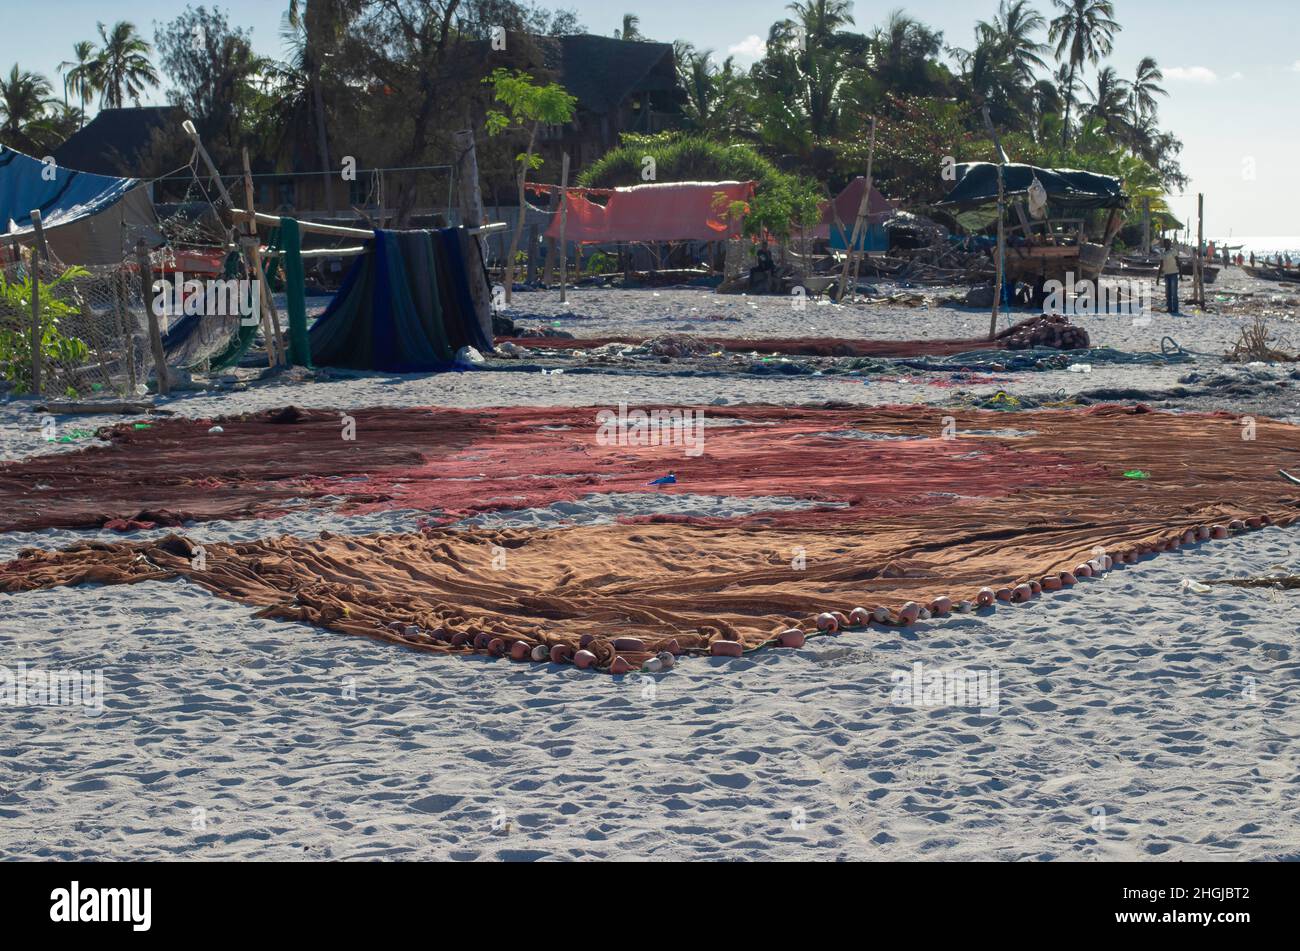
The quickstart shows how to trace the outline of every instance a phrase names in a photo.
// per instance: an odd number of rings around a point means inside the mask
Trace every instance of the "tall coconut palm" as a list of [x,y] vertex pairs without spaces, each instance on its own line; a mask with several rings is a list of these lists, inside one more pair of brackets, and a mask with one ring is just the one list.
[[290,0],[282,32],[292,49],[295,67],[309,88],[318,154],[328,210],[332,213],[335,209],[333,175],[328,136],[328,126],[323,87],[329,80],[327,67],[333,51],[337,48],[345,24],[358,11],[359,3],[353,0]]
[[28,152],[35,151],[37,144],[30,135],[32,125],[45,117],[47,108],[51,103],[52,88],[48,80],[40,74],[24,70],[15,62],[7,78],[0,75],[0,138],[17,150]]
[[1035,38],[1035,34],[1047,28],[1047,20],[1029,5],[1029,0],[1001,0],[997,14],[992,23],[980,22],[977,26],[977,34],[993,39],[1017,75],[1028,85],[1034,82],[1036,70],[1048,68],[1043,56],[1050,48]]
[[95,85],[101,92],[103,107],[121,108],[128,98],[138,106],[141,93],[148,87],[158,87],[159,78],[150,60],[151,45],[138,34],[134,25],[126,21],[117,21],[110,32],[102,22],[97,24],[101,42],[94,69]]
[[1160,84],[1163,80],[1163,74],[1153,57],[1147,56],[1139,62],[1134,79],[1130,84],[1130,111],[1134,120],[1155,116],[1157,109],[1156,96],[1168,96],[1167,92]]
[[[1052,0],[1060,13],[1051,23],[1048,36],[1049,42],[1056,44],[1055,55],[1058,61],[1068,62],[1069,70],[1068,87],[1073,90],[1078,69],[1086,63],[1096,64],[1112,51],[1114,35],[1122,28],[1114,18],[1114,7],[1110,0]],[[1062,133],[1062,149],[1067,145],[1071,102],[1067,100]]]
[[870,56],[875,77],[887,88],[906,93],[918,92],[923,85],[929,61],[938,55],[943,47],[943,33],[930,28],[920,21],[898,9],[891,12],[884,26],[876,28],[870,40]]
[[74,44],[74,60],[60,62],[58,69],[63,76],[64,100],[65,105],[70,105],[69,94],[75,95],[81,114],[81,121],[84,126],[85,111],[94,94],[96,86],[95,72],[96,62],[96,47],[92,41],[80,41]]

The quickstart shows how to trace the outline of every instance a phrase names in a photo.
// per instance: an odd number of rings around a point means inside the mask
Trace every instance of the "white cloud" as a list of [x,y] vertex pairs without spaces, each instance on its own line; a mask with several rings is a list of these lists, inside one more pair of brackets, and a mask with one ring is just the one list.
[[757,35],[750,35],[740,42],[729,47],[728,54],[735,56],[738,60],[755,62],[763,57],[766,51],[766,45],[762,38]]
[[1211,84],[1219,81],[1216,73],[1207,67],[1199,66],[1189,67],[1170,67],[1163,70],[1165,78],[1170,80],[1206,84]]
[[1300,73],[1300,60],[1297,60],[1289,69],[1294,72]]
[[1228,77],[1230,81],[1238,81],[1244,79],[1244,74],[1239,71],[1233,73]]

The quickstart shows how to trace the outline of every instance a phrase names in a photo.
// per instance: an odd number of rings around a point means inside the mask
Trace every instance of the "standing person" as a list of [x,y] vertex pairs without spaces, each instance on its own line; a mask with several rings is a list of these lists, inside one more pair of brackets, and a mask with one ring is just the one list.
[[1249,259],[1250,265],[1252,268],[1256,266],[1256,258],[1253,249],[1250,253]]
[[1158,277],[1165,282],[1167,310],[1171,316],[1179,316],[1178,294],[1180,274],[1179,262],[1169,240],[1165,239],[1163,243],[1163,253]]

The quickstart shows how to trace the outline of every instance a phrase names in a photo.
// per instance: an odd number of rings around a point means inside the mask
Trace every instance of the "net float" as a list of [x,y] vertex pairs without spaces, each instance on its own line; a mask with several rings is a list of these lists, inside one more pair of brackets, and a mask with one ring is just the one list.
[[585,648],[595,639],[596,635],[588,633],[580,636],[579,644],[580,648]]
[[930,608],[931,613],[935,616],[945,616],[953,610],[953,604],[950,598],[942,596],[937,598],[931,603]]
[[922,607],[918,615],[918,620],[924,621],[931,619],[932,613],[928,607]]
[[883,606],[876,606],[872,611],[872,620],[880,624],[888,623],[890,616],[889,610]]
[[988,587],[983,587],[977,595],[977,604],[981,607],[986,607],[992,605],[996,597],[994,590]]
[[506,642],[500,638],[491,638],[487,646],[488,653],[493,656],[500,656],[506,651]]
[[632,666],[627,659],[620,655],[615,657],[609,668],[609,672],[614,675],[621,675],[626,674],[632,670]]
[[1041,582],[1036,580],[1032,580],[1028,583],[1031,589],[1032,594],[1036,596],[1042,593],[1043,588]]
[[655,658],[661,662],[663,671],[669,669],[675,666],[675,655],[667,651],[662,651]]
[[1090,564],[1080,564],[1074,569],[1073,574],[1077,577],[1075,578],[1082,577],[1086,578],[1093,576],[1093,570]]
[[1208,540],[1211,536],[1211,530],[1209,526],[1201,525],[1196,528],[1196,535],[1199,540]]
[[532,650],[526,642],[522,641],[516,641],[510,644],[509,651],[509,655],[512,660],[519,661],[523,661],[531,655]]
[[715,640],[710,643],[710,653],[714,656],[740,657],[743,652],[743,647],[741,643],[736,641],[720,640]]
[[1227,527],[1222,525],[1214,525],[1211,530],[1211,537],[1215,539],[1223,539],[1228,537],[1229,533]]
[[402,621],[390,621],[385,625],[391,630],[397,632],[401,632],[404,626]]
[[613,650],[621,652],[638,653],[645,652],[646,648],[642,640],[631,637],[620,637],[613,639],[612,644]]
[[533,647],[530,653],[531,660],[535,662],[544,662],[548,660],[550,656],[550,649],[544,645],[538,645]]
[[1130,550],[1123,553],[1121,557],[1123,563],[1128,564],[1136,563],[1138,556],[1135,551]]
[[664,645],[664,653],[667,653],[673,656],[680,655],[682,650],[677,640],[675,638],[671,639]]
[[1045,576],[1040,583],[1041,590],[1050,592],[1062,589],[1062,579],[1058,576]]
[[1077,584],[1077,576],[1073,573],[1068,571],[1064,571],[1059,574],[1059,579],[1063,587],[1071,587]]
[[1103,554],[1100,559],[1104,570],[1108,570],[1112,569],[1115,563],[1114,558],[1108,554]]
[[862,607],[856,607],[849,613],[849,621],[854,626],[865,626],[871,621],[871,613]]
[[779,646],[787,648],[799,648],[805,645],[806,638],[804,632],[799,629],[788,629],[779,633],[777,640]]
[[838,626],[836,630],[844,630],[850,626],[848,617],[840,611],[834,611],[836,612],[831,612],[835,618]]
[[955,605],[955,610],[962,613],[968,613],[976,607],[975,603],[968,600],[962,600]]
[[641,670],[647,673],[655,673],[660,671],[663,667],[662,661],[657,656],[649,658],[642,663]]
[[404,629],[405,636],[414,637],[421,635],[421,630],[418,625],[407,625]]
[[1264,518],[1257,516],[1252,516],[1245,519],[1246,526],[1250,528],[1257,528],[1262,527],[1265,523]]
[[582,669],[586,669],[592,666],[596,663],[597,659],[595,654],[589,651],[581,649],[575,653],[573,658],[575,665]]
[[474,646],[478,649],[487,649],[492,640],[492,638],[487,634],[481,632],[474,637]]
[[550,647],[549,655],[551,662],[558,664],[570,660],[573,652],[571,647],[566,644],[557,644]]
[[463,632],[458,632],[451,635],[450,642],[453,646],[462,646],[471,640],[470,634]]
[[1022,603],[1031,599],[1034,594],[1032,587],[1028,584],[1019,584],[1012,591],[1012,600],[1018,603]]
[[819,631],[824,631],[834,633],[838,630],[838,622],[834,614],[823,612],[816,617],[816,624]]
[[1246,525],[1245,521],[1240,519],[1232,519],[1227,526],[1230,531],[1240,531],[1245,529]]
[[996,600],[1006,602],[1010,602],[1013,597],[1013,592],[1011,588],[999,588],[995,593]]
[[913,601],[908,601],[898,611],[899,622],[905,625],[910,624],[918,620],[921,609],[920,605]]
[[1194,529],[1190,529],[1185,531],[1182,537],[1183,544],[1189,545],[1194,544],[1197,539],[1197,534]]

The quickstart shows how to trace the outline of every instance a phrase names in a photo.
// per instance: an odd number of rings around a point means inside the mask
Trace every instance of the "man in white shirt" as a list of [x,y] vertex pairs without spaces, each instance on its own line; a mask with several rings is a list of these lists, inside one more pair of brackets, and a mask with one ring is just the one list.
[[1163,243],[1164,251],[1160,264],[1159,277],[1165,282],[1167,309],[1169,314],[1173,316],[1179,316],[1178,290],[1179,288],[1180,270],[1176,253],[1172,249],[1171,242],[1166,238]]

